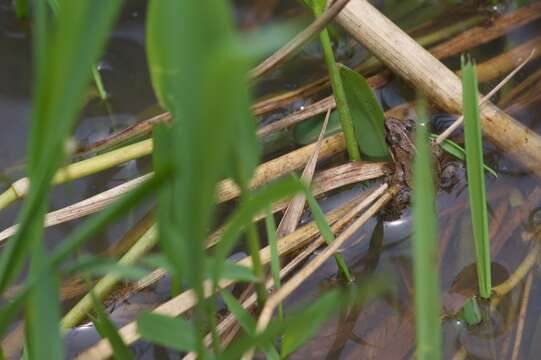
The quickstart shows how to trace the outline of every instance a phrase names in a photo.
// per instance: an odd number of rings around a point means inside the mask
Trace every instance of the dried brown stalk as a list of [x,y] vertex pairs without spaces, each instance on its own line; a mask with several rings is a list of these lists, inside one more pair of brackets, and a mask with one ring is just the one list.
[[524,6],[511,13],[502,16],[493,20],[489,26],[477,26],[464,32],[456,37],[441,44],[435,47],[430,51],[435,57],[440,59],[461,53],[466,50],[489,42],[517,28],[532,22],[541,17],[541,3],[537,2],[528,6]]
[[512,48],[507,51],[477,65],[478,81],[483,82],[498,78],[505,75],[510,69],[518,65],[533,51],[534,51],[531,61],[541,56],[541,36],[538,36]]
[[281,119],[264,126],[257,130],[257,135],[261,137],[296,124],[315,115],[323,113],[327,111],[336,107],[336,103],[333,96],[329,96],[313,104],[307,106],[300,110],[288,115]]
[[170,113],[166,112],[145,120],[137,122],[137,123],[107,137],[85,146],[81,146],[76,150],[75,155],[81,156],[92,152],[96,152],[113,147],[138,136],[150,133],[156,124],[171,122],[172,118]]
[[511,358],[511,360],[519,360],[519,354],[522,338],[526,316],[526,312],[528,305],[532,283],[534,273],[530,272],[526,281],[524,288],[522,301],[518,319],[515,341]]
[[502,297],[511,291],[528,273],[539,258],[540,254],[541,246],[536,243],[529,252],[525,258],[510,277],[502,283],[497,286],[493,287],[492,291],[491,308],[495,308],[499,303]]
[[[354,37],[363,44],[387,66],[445,110],[451,113],[461,113],[462,107],[462,92],[460,80],[447,68],[365,0],[352,0],[337,17],[337,21]],[[481,106],[481,120],[482,126],[490,141],[538,175],[541,175],[541,138],[536,134],[490,103]],[[536,4],[536,10],[541,4]]]
[[[305,194],[298,194],[291,200],[287,207],[276,231],[277,238],[280,238],[294,231],[298,224],[304,208],[306,199]],[[306,184],[311,184],[318,158],[321,142],[326,130],[330,114],[330,109],[326,116],[318,138],[314,152],[307,163],[303,171],[301,178]]]

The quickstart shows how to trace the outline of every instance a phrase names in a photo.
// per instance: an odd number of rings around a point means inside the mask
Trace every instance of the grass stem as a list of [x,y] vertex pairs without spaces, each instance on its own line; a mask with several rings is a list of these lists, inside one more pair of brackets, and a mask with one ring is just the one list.
[[[322,29],[320,36],[320,40],[324,55],[325,60],[331,81],[333,91],[338,111],[340,115],[340,120],[346,144],[346,147],[350,160],[355,161],[359,161],[361,158],[358,144],[354,133],[353,122],[350,109],[346,99],[346,95],[336,62],[332,48],[330,37],[327,29]],[[321,16],[321,11],[317,11],[317,6],[315,10],[317,16]]]

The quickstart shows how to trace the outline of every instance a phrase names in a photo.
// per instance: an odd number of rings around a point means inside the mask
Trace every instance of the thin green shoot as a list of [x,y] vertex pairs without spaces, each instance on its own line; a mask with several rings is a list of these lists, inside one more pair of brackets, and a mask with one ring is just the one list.
[[[340,121],[346,143],[347,150],[350,160],[355,161],[359,161],[361,157],[358,144],[355,136],[353,122],[351,112],[346,97],[346,95],[334,55],[328,30],[325,27],[320,34],[320,40],[324,55],[325,60],[331,81],[334,96],[336,100],[337,108],[340,115]],[[327,0],[315,0],[308,2],[316,16],[320,16],[325,9]]]
[[469,326],[473,326],[479,324],[482,320],[482,315],[478,304],[475,295],[466,301],[463,306],[458,315],[459,319],[463,321]]
[[491,294],[491,269],[490,248],[488,226],[488,216],[483,165],[483,150],[478,99],[478,88],[475,67],[471,60],[463,57],[461,66],[462,70],[463,101],[464,111],[464,128],[467,172],[469,199],[472,217],[473,235],[475,246],[478,282],[480,297],[487,299]]
[[414,165],[413,212],[413,257],[415,292],[415,316],[417,349],[416,354],[418,360],[428,359],[433,360],[442,358],[442,348],[440,316],[439,274],[438,269],[437,224],[436,220],[435,195],[431,155],[427,137],[427,117],[425,111],[425,101],[418,101],[418,119],[416,141],[416,154]]
[[[267,210],[265,221],[266,225],[267,239],[270,247],[271,259],[271,273],[273,278],[274,284],[274,289],[277,290],[281,287],[280,270],[280,262],[277,245],[276,226],[275,220],[270,206]],[[278,319],[282,321],[284,317],[282,304],[278,304]]]
[[[443,150],[458,159],[464,161],[466,160],[466,154],[465,149],[453,141],[448,139],[444,139],[440,145]],[[494,177],[498,178],[498,175],[494,169],[484,163],[483,162],[483,167],[487,172],[491,173]],[[430,140],[434,141],[437,139],[437,135],[433,134],[429,135]]]

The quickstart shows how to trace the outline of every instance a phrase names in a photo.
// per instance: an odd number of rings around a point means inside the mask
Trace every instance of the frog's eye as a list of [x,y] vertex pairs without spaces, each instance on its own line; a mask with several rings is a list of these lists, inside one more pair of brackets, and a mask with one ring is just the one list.
[[410,132],[413,130],[413,124],[411,122],[407,121],[406,121],[404,126],[407,131]]

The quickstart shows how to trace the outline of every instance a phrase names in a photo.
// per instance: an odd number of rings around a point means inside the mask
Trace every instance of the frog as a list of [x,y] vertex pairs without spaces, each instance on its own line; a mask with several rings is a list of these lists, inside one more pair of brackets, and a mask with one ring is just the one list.
[[[408,119],[402,120],[390,117],[385,120],[385,139],[388,146],[393,166],[387,176],[387,181],[391,184],[399,185],[399,191],[391,203],[387,208],[392,209],[392,213],[399,214],[409,205],[411,189],[413,185],[413,162],[415,155],[414,133],[416,124],[414,120]],[[457,170],[458,165],[455,161],[451,161],[449,157],[444,154],[440,146],[432,144],[432,153],[435,175],[434,177],[436,189],[449,189],[458,181]]]

